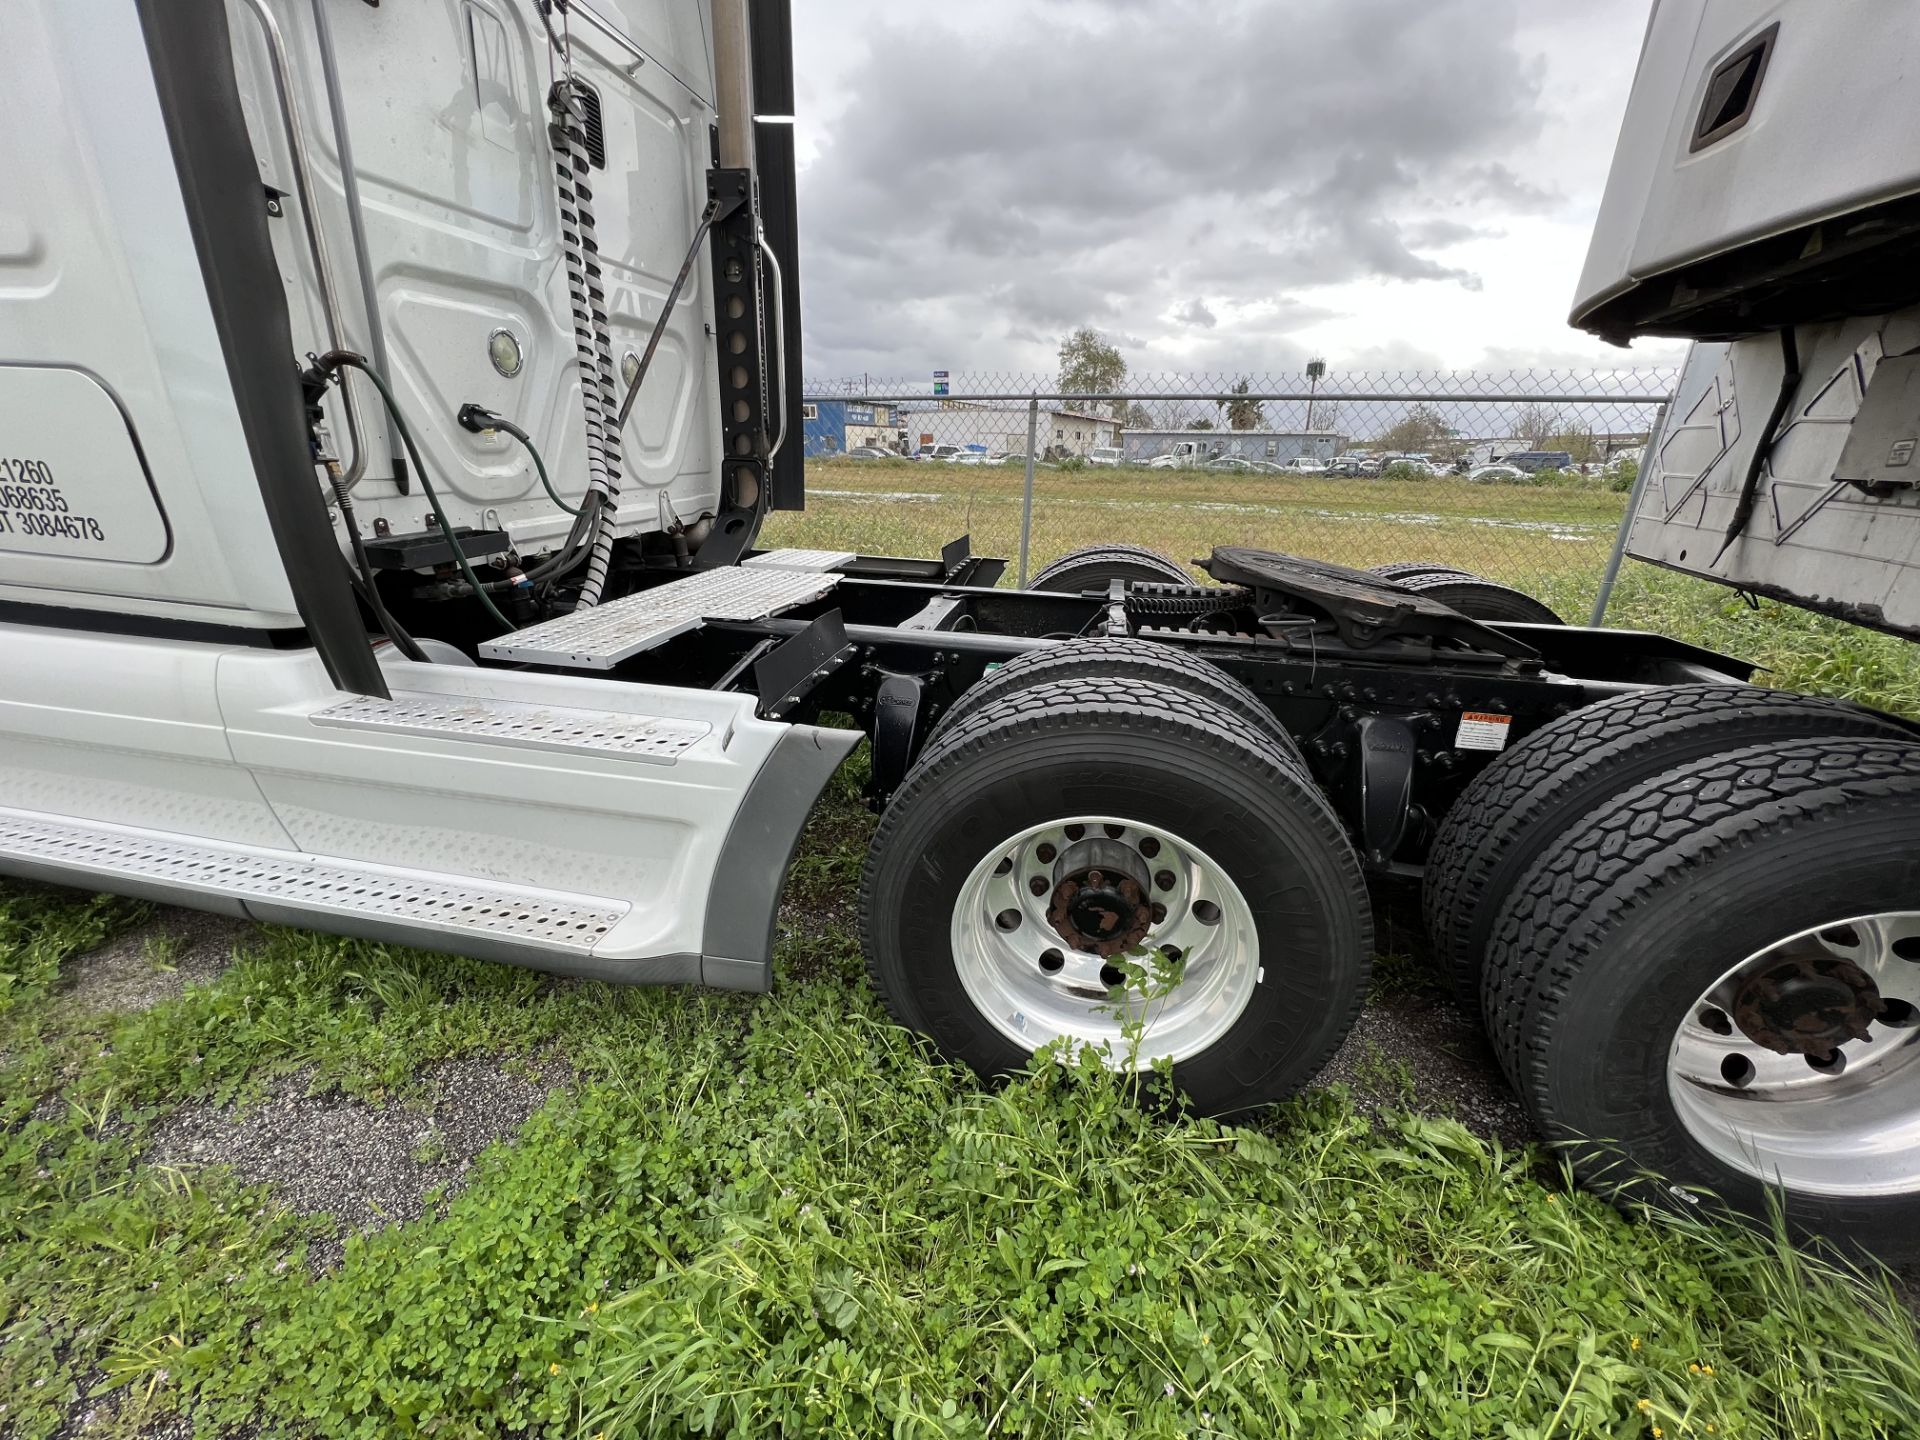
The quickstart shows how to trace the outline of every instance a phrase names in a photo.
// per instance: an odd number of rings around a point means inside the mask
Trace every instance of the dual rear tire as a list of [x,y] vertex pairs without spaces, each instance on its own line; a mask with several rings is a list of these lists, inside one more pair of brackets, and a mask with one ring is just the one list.
[[1920,748],[1907,726],[1856,707],[1744,686],[1694,686],[1619,698],[1547,726],[1481,774],[1442,824],[1429,866],[1425,898],[1433,941],[1458,986],[1472,989],[1502,1066],[1542,1133],[1565,1151],[1582,1183],[1621,1200],[1731,1209],[1764,1219],[1773,1195],[1794,1227],[1897,1258],[1920,1245],[1920,847]]
[[987,1077],[1021,1069],[1041,1046],[1089,1047],[1118,1069],[1171,1061],[1176,1086],[1199,1111],[1225,1114],[1290,1096],[1314,1076],[1344,1038],[1363,1001],[1371,958],[1371,918],[1358,855],[1296,754],[1208,694],[1144,679],[1081,678],[1018,686],[951,722],[929,746],[889,805],[874,838],[861,884],[863,938],[872,978],[894,1017]]

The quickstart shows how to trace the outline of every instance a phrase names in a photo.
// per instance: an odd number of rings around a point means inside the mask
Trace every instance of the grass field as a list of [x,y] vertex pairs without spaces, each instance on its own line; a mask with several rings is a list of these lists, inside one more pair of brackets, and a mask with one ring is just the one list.
[[[1624,510],[1625,496],[1603,490],[1483,486],[1451,478],[1417,482],[1134,469],[1054,469],[1037,473],[1031,557],[1033,568],[1083,545],[1119,540],[1152,546],[1183,562],[1205,556],[1213,545],[1243,545],[1320,556],[1362,566],[1413,557],[1453,564],[1505,582],[1537,588],[1574,574],[1597,582]],[[1015,557],[1019,544],[1024,474],[1017,466],[960,466],[938,463],[840,461],[810,464],[808,509],[803,516],[776,516],[766,532],[766,544],[786,544],[803,535],[807,543],[873,554],[929,554],[961,534],[971,534],[975,553]]]
[[[1327,1090],[1234,1127],[1173,1117],[1150,1087],[1049,1063],[996,1091],[936,1062],[884,1019],[859,963],[852,902],[870,822],[843,774],[810,825],[782,917],[775,996],[618,991],[433,955],[279,929],[188,930],[180,914],[57,890],[0,887],[0,1435],[178,1435],[184,1413],[207,1435],[351,1436],[1449,1436],[1858,1437],[1920,1434],[1920,1353],[1910,1318],[1886,1283],[1798,1253],[1769,1235],[1689,1221],[1626,1218],[1561,1184],[1550,1161],[1473,1135],[1400,1077],[1397,1109],[1371,1114]],[[1618,496],[1531,491],[1409,501],[1378,486],[1295,498],[1176,476],[1149,501],[1115,501],[1085,476],[1043,471],[1062,528],[1187,550],[1186,537],[1263,543],[1345,559],[1469,558],[1490,517],[1611,531]],[[1906,646],[1643,571],[1628,572],[1619,615],[1765,661],[1779,681],[1920,713],[1920,679]],[[904,479],[816,473],[814,510],[779,522],[775,543],[921,552],[971,525],[980,551],[1006,546],[1004,476],[930,503],[874,499]],[[1585,537],[1512,553],[1569,557],[1534,586],[1572,610],[1598,570]],[[1425,986],[1418,954],[1382,966],[1383,984]],[[1345,549],[1294,538],[1317,524],[1352,539]]]

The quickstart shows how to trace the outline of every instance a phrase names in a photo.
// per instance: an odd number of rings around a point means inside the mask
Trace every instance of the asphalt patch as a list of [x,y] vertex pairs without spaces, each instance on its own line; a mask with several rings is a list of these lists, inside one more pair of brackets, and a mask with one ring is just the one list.
[[479,1057],[437,1065],[422,1077],[423,1102],[374,1105],[335,1089],[312,1094],[313,1072],[303,1070],[280,1081],[265,1101],[243,1107],[185,1106],[159,1123],[143,1158],[145,1164],[184,1166],[226,1165],[244,1182],[270,1184],[286,1208],[304,1214],[329,1216],[337,1223],[334,1238],[309,1249],[309,1267],[322,1274],[338,1265],[348,1236],[407,1222],[424,1214],[429,1193],[453,1194],[464,1187],[475,1157],[495,1143],[510,1139],[568,1078],[563,1068],[550,1066],[529,1072],[498,1057]]
[[161,906],[150,920],[105,942],[100,947],[63,964],[56,1004],[83,1012],[139,1013],[180,995],[189,985],[215,980],[244,948],[259,942],[259,928],[251,922],[228,916]]

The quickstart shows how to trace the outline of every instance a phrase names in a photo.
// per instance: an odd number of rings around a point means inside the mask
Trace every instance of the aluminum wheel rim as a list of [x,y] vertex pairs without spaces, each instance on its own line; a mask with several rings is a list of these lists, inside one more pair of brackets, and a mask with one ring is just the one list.
[[[1073,1049],[1090,1045],[1111,1068],[1144,1068],[1159,1060],[1183,1061],[1209,1049],[1239,1020],[1263,975],[1252,911],[1234,881],[1210,855],[1165,829],[1118,817],[1090,816],[1056,819],[1014,835],[985,854],[966,879],[954,906],[950,937],[958,978],[980,1013],[1000,1034],[1029,1052],[1062,1039]],[[1089,873],[1091,867],[1145,878],[1146,902],[1157,909],[1138,943],[1109,958],[1078,948],[1049,918],[1064,882]],[[1136,1051],[1122,1028],[1136,1023],[1144,1028]],[[1161,981],[1149,993],[1139,985],[1141,968]],[[1130,965],[1137,973],[1117,986],[1111,983]]]
[[[1839,921],[1791,935],[1726,971],[1691,1007],[1676,1031],[1668,1058],[1668,1086],[1673,1105],[1689,1134],[1722,1162],[1749,1176],[1801,1193],[1860,1198],[1920,1192],[1920,912],[1890,912]],[[1849,963],[1871,980],[1886,1011],[1864,1026],[1866,1038],[1849,1038],[1832,1048],[1839,1058],[1774,1053],[1733,1020],[1741,999],[1759,979],[1785,962],[1825,964],[1835,959]]]

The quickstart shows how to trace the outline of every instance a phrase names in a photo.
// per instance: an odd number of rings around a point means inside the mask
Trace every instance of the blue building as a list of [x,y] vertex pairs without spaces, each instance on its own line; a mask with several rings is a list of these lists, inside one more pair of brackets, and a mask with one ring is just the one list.
[[821,399],[804,402],[802,409],[804,424],[804,454],[811,459],[845,454],[848,450],[865,446],[873,446],[904,454],[899,407],[888,403],[870,404],[839,400]]

